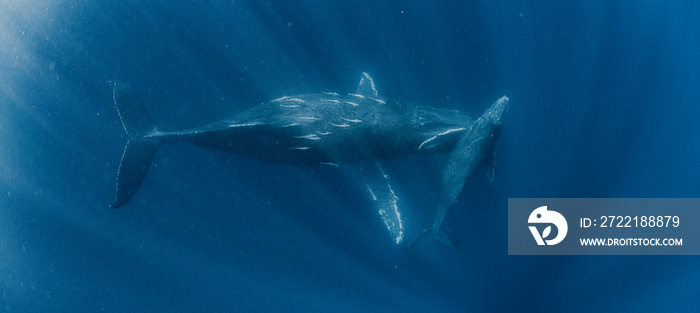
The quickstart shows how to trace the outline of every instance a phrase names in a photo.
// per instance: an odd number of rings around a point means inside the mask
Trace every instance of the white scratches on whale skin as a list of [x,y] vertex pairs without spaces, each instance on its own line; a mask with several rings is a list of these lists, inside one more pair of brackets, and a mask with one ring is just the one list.
[[373,201],[377,201],[378,199],[373,191],[369,185],[366,185],[366,186],[372,197]]
[[307,134],[309,135],[299,136],[295,136],[294,138],[304,139],[313,140],[318,140],[322,139],[315,134]]
[[423,146],[428,143],[436,139],[441,136],[442,136],[455,132],[464,130],[467,129],[463,127],[461,128],[451,129],[438,134],[426,140],[422,143],[419,145],[418,150],[422,149]]
[[283,128],[295,126],[296,126],[300,125],[296,123],[293,123],[289,124],[282,126]]
[[335,167],[339,167],[339,164],[338,163],[326,162],[320,162],[320,165],[326,165]]
[[287,96],[284,96],[279,98],[271,100],[270,102],[276,102],[285,101],[301,103],[305,103],[306,101],[302,99],[298,98],[295,98]]
[[295,150],[308,150],[312,148],[305,146],[303,147],[291,147],[288,149]]
[[342,123],[344,124],[340,124],[328,123],[331,125],[335,127],[346,128],[346,127],[350,127],[350,125],[348,124]]
[[316,131],[317,134],[320,135],[324,136],[332,134],[332,132],[322,132]]
[[380,99],[370,97],[368,98],[374,101],[382,104],[386,104],[386,102]]
[[326,103],[340,104],[341,102],[338,100],[334,99],[324,99],[320,101]]
[[360,105],[358,104],[353,102],[347,101],[343,102],[345,104],[349,104],[355,107],[357,107]]
[[363,95],[358,94],[348,93],[348,95],[354,97],[362,99],[366,99],[366,98],[382,104],[383,104],[387,103],[383,100],[376,98],[371,97],[367,97]]
[[302,117],[297,117],[297,119],[306,120],[320,120],[320,118],[311,116],[300,116]]
[[270,101],[271,102],[275,102],[287,100],[290,97],[284,96],[283,97],[277,98]]
[[[377,166],[380,172],[384,178],[388,180],[389,177],[388,176],[383,170],[381,166],[382,165],[377,164]],[[393,189],[392,191],[390,185],[388,185],[389,189],[390,189],[392,194],[393,194]],[[397,199],[399,198],[397,197],[395,198]],[[395,195],[393,196],[395,197]]]
[[363,120],[355,119],[348,119],[343,117],[339,117],[342,119],[348,122],[357,123],[361,123],[362,121]]
[[335,92],[322,92],[323,94],[335,96],[339,96],[339,94]]
[[244,127],[255,126],[259,124],[257,123],[247,123],[245,124],[229,124],[228,126],[229,128],[240,127]]
[[300,106],[295,104],[293,105],[286,105],[280,104],[279,106],[283,108],[297,108]]

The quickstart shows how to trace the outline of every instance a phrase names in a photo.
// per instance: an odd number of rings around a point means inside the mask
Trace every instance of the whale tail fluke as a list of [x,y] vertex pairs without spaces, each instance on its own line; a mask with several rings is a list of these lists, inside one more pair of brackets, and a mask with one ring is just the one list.
[[122,123],[126,132],[130,138],[125,147],[117,175],[116,198],[109,208],[119,208],[128,203],[139,188],[147,173],[154,155],[159,145],[159,139],[155,135],[157,131],[140,99],[128,85],[117,82],[109,82],[113,87],[113,97]]
[[148,171],[152,159],[158,146],[158,141],[152,138],[135,137],[130,139],[125,148],[118,171],[117,177],[116,196],[114,203],[110,205],[110,208],[118,208],[123,206],[130,201],[133,196],[137,191],[144,179]]
[[138,95],[133,91],[131,87],[126,84],[118,82],[109,82],[113,87],[113,98],[121,120],[125,130],[130,137],[138,137],[148,135],[153,133],[157,130],[150,118],[150,117]]

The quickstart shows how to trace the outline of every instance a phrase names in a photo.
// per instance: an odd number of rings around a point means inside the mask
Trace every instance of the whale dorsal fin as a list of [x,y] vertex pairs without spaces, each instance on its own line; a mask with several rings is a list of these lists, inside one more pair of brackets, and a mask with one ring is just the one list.
[[374,82],[371,76],[365,72],[363,72],[355,94],[361,95],[367,97],[378,98],[378,93],[375,86]]

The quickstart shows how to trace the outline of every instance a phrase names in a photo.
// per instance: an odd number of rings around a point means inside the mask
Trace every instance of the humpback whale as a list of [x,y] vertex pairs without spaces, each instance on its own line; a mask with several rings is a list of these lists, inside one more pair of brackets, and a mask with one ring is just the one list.
[[146,175],[154,155],[159,146],[169,143],[186,143],[237,154],[265,161],[297,165],[328,165],[355,164],[359,165],[363,182],[372,202],[396,244],[401,243],[404,237],[404,229],[398,205],[398,199],[378,161],[426,153],[450,153],[449,160],[443,175],[439,202],[434,223],[420,237],[428,235],[438,237],[442,221],[466,182],[482,167],[487,167],[487,173],[492,173],[493,147],[501,128],[502,116],[508,105],[508,98],[504,96],[497,100],[483,115],[476,119],[460,111],[435,108],[427,106],[407,106],[385,99],[378,93],[372,77],[366,73],[362,73],[358,87],[354,92],[341,94],[330,92],[281,97],[242,112],[231,118],[196,128],[176,131],[161,130],[153,124],[141,100],[132,88],[122,82],[110,82],[114,102],[128,138],[117,174],[116,198],[110,208],[118,208],[127,204],[137,192]]

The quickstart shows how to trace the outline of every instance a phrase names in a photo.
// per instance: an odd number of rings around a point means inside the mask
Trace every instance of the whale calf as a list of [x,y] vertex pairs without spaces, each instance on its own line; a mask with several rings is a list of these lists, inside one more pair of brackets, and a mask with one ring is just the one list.
[[175,131],[161,130],[153,124],[141,100],[132,88],[122,82],[111,82],[114,103],[129,139],[125,147],[117,175],[116,198],[110,208],[118,208],[127,204],[137,192],[147,173],[153,157],[159,146],[169,143],[186,143],[237,154],[269,162],[299,165],[331,165],[358,164],[364,184],[370,198],[396,244],[401,243],[404,237],[404,229],[398,205],[398,199],[378,161],[399,158],[414,154],[435,153],[450,153],[449,159],[441,182],[441,190],[435,220],[432,225],[421,237],[428,235],[438,237],[442,221],[466,182],[482,167],[486,167],[488,173],[492,173],[493,147],[500,132],[503,114],[508,106],[508,98],[503,96],[487,109],[483,115],[476,119],[463,112],[426,106],[407,106],[385,99],[378,93],[373,78],[366,73],[362,73],[357,89],[348,93],[327,92],[281,97],[240,113],[229,119],[191,129]]

